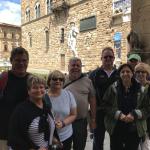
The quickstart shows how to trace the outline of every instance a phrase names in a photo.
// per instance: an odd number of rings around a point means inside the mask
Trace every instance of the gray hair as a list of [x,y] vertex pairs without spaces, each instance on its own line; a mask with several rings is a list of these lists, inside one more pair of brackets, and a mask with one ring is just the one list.
[[82,62],[80,58],[76,57],[73,57],[69,59],[69,64],[74,61],[80,61],[80,62],[82,66]]

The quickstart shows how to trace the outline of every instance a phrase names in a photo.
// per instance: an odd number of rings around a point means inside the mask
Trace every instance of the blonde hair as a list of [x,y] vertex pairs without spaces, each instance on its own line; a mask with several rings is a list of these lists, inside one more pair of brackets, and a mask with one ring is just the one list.
[[28,78],[27,82],[27,86],[28,90],[30,90],[32,86],[32,85],[39,84],[43,84],[46,88],[46,81],[42,78],[39,77],[35,75],[30,75]]
[[149,77],[150,73],[150,66],[148,64],[141,62],[139,63],[135,66],[135,72],[138,71],[143,70],[141,71],[146,71]]
[[65,79],[65,76],[62,72],[58,70],[55,70],[49,74],[47,82],[47,84],[50,88],[50,80],[53,78],[62,78],[64,83]]

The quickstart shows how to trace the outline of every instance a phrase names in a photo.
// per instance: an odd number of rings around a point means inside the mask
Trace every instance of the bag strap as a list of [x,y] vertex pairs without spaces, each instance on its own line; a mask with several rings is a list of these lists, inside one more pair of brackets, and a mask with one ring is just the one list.
[[50,110],[52,108],[52,104],[50,100],[49,95],[46,93],[44,96],[44,100],[47,106],[49,106]]
[[[45,102],[46,106],[48,106],[48,107],[50,110],[50,114],[53,119],[54,119],[54,116],[51,110],[52,109],[52,105],[49,95],[46,93],[45,92],[44,98],[43,98]],[[54,134],[55,138],[57,139],[60,144],[61,142],[59,136],[55,127]],[[49,146],[49,142],[48,140],[48,144]]]
[[70,85],[71,84],[77,81],[85,76],[84,74],[80,74],[82,75],[78,78],[70,82],[63,86],[63,89]]

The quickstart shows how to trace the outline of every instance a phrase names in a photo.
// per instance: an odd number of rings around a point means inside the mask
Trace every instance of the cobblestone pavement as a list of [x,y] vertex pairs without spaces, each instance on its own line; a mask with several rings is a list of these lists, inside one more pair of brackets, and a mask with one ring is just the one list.
[[[104,150],[110,150],[110,146],[109,148],[110,145],[109,142],[110,144],[109,140],[109,136],[107,132],[105,135],[104,148]],[[93,144],[92,145],[93,140],[89,138],[91,137],[88,136],[85,150],[92,150],[92,146]],[[90,133],[87,134],[90,135]]]

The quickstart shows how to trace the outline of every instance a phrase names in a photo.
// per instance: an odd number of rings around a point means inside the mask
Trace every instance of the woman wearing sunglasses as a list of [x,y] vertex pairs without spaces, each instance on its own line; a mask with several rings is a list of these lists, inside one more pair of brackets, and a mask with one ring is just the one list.
[[51,73],[50,73],[48,77],[47,84],[49,88],[47,92],[48,95],[52,104],[52,109],[54,114],[56,127],[60,140],[63,144],[63,149],[66,150],[71,150],[72,138],[73,131],[72,128],[72,122],[75,120],[77,112],[76,107],[76,103],[74,97],[71,92],[70,92],[66,90],[62,89],[65,78],[64,74],[61,72],[57,70],[56,70]]
[[[150,75],[150,66],[148,64],[144,63],[139,63],[139,64],[135,66],[135,75],[136,79],[142,86],[142,88],[143,92],[144,92],[150,96],[150,81],[148,79]],[[147,121],[147,126],[148,128],[147,133],[148,133],[144,141],[143,140],[140,144],[139,150],[149,150],[150,148],[150,141],[148,136],[150,136],[150,118],[148,118]]]

